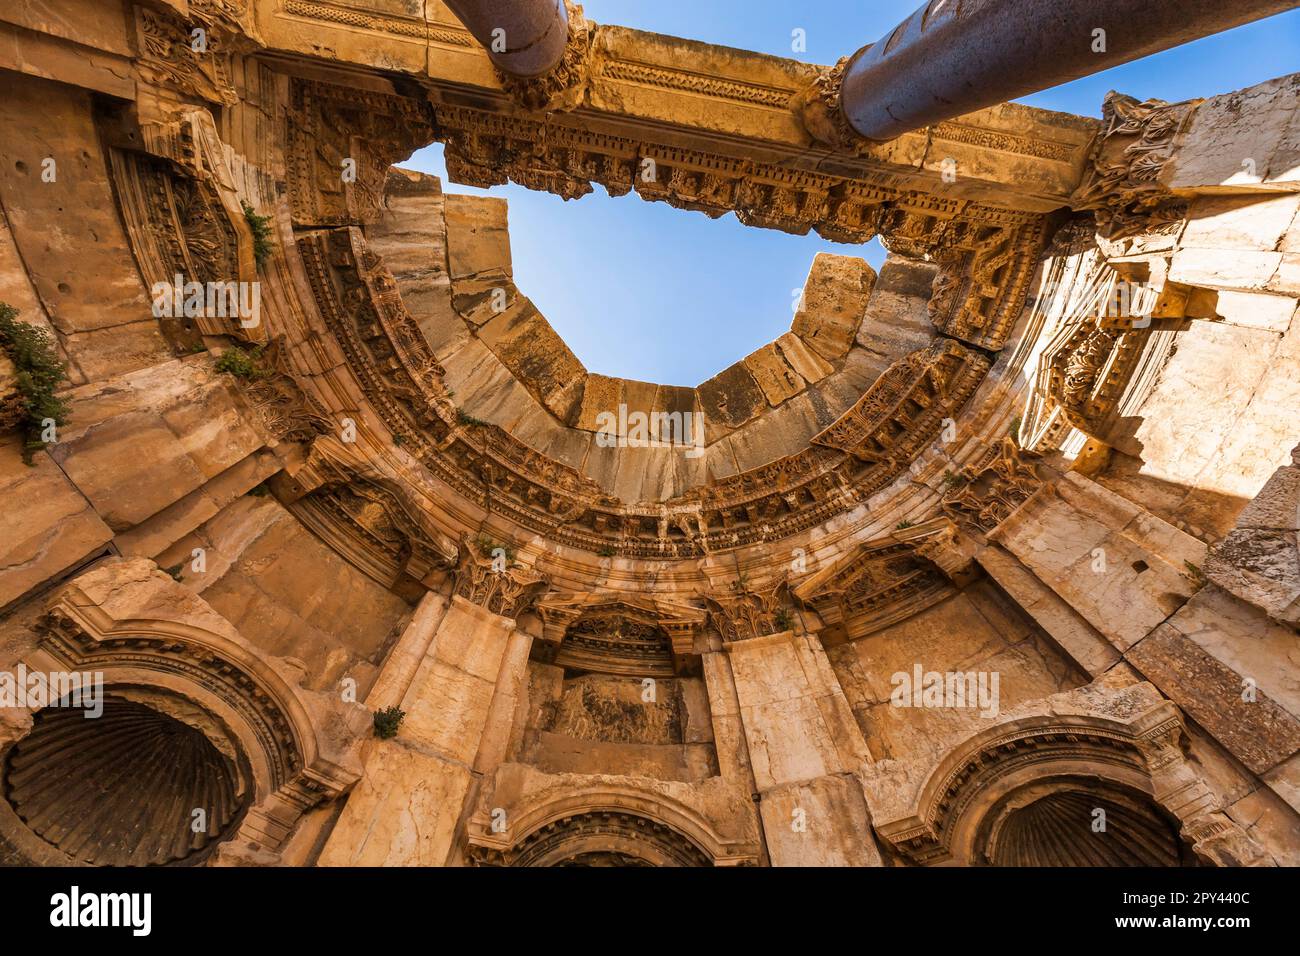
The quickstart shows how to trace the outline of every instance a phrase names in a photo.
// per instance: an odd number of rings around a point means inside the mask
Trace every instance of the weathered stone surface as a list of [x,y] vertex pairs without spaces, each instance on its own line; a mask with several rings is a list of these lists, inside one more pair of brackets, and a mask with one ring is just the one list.
[[[1018,558],[1121,651],[1134,644],[1181,606],[1196,589],[1193,568],[1204,562],[1204,545],[1134,504],[1075,473],[1068,473],[1056,487],[1039,492],[997,530],[999,543]],[[1119,607],[1126,609],[1121,616],[1113,612]]]
[[7,503],[0,512],[0,609],[16,600],[28,590],[72,567],[102,548],[113,537],[113,533],[82,494],[50,457],[42,453],[34,457],[35,467],[24,466],[21,456],[23,438],[11,433],[0,437],[0,499]]
[[1228,666],[1171,625],[1163,625],[1125,653],[1128,660],[1199,723],[1204,726],[1244,764],[1258,774],[1267,771],[1300,750],[1300,721],[1277,704],[1262,689],[1255,691],[1254,700],[1243,699],[1249,689],[1242,674]]
[[508,277],[512,275],[510,249],[507,228],[507,202],[499,199],[451,194],[445,197],[444,211],[447,233],[447,252],[450,276],[453,281],[495,270],[502,272]]
[[1172,189],[1189,189],[1219,186],[1255,189],[1266,187],[1293,189],[1300,164],[1300,126],[1297,122],[1300,79],[1293,75],[1266,82],[1250,88],[1209,98],[1197,109],[1190,127],[1184,134],[1178,152],[1161,177]]
[[761,389],[769,405],[778,406],[787,399],[799,393],[806,385],[805,380],[784,359],[775,342],[753,352],[744,359],[744,364]]
[[[212,865],[716,864],[836,865],[1043,862],[1044,855],[995,853],[993,813],[1027,816],[1052,862],[1088,860],[1058,815],[1124,793],[1155,834],[1219,864],[1294,863],[1300,858],[1300,705],[1294,624],[1297,526],[1293,407],[1300,407],[1300,215],[1292,177],[1294,77],[1195,106],[1110,97],[1104,123],[1005,103],[861,150],[812,144],[807,110],[833,79],[818,66],[614,27],[576,28],[561,71],[527,85],[550,109],[531,112],[445,5],[388,0],[149,3],[114,13],[89,0],[0,12],[0,298],[52,332],[70,367],[70,419],[33,470],[17,464],[14,433],[0,437],[0,622],[0,666],[100,651],[141,700],[162,701],[247,773],[238,832],[223,835]],[[818,255],[791,330],[694,389],[589,374],[513,280],[504,200],[443,193],[439,180],[389,166],[437,139],[451,180],[486,189],[510,182],[574,200],[598,187],[747,225],[891,249],[879,277],[859,258]],[[260,324],[155,319],[145,285],[177,270],[201,279],[258,281]],[[620,413],[705,417],[705,450],[595,442],[598,417],[633,425]],[[895,707],[894,678],[917,669],[998,679],[987,715],[954,701]],[[1155,328],[1112,329],[1097,306],[1118,277],[1158,302]],[[0,862],[47,863],[41,838],[0,800]],[[252,374],[219,375],[208,356],[256,344]],[[937,338],[970,344],[964,371],[931,362]],[[0,714],[0,751],[32,732],[27,711]],[[405,711],[392,740],[372,739],[370,710]],[[40,772],[71,793],[85,783],[54,762]],[[185,41],[199,23],[217,44],[200,58]],[[0,400],[17,382],[9,359],[0,360]],[[1233,177],[1248,154],[1257,181]]]
[[814,260],[791,330],[811,348],[831,362],[844,356],[852,343],[867,306],[876,278],[874,270],[862,259],[821,253]]
[[214,371],[209,360],[176,360],[111,381],[82,387],[69,394],[70,424],[63,429],[60,441],[49,450],[53,458],[111,527],[123,531],[183,497],[259,448],[264,442],[245,420],[227,384],[228,379]]

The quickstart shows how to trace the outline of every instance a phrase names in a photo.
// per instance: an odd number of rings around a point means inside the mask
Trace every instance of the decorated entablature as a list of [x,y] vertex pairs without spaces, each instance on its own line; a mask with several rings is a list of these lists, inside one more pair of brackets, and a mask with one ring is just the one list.
[[[458,59],[447,60],[448,77],[408,75],[399,82],[345,67],[306,69],[292,57],[258,65],[257,108],[282,116],[281,133],[236,164],[209,109],[229,97],[194,82],[183,88],[190,103],[160,107],[135,148],[117,147],[114,167],[137,258],[146,274],[199,279],[258,275],[266,287],[260,323],[248,329],[231,320],[178,331],[178,344],[203,334],[262,347],[267,373],[242,382],[243,393],[285,440],[319,448],[270,486],[307,526],[373,579],[407,593],[470,574],[452,542],[489,520],[504,541],[542,540],[539,569],[551,548],[583,554],[580,563],[614,566],[616,578],[635,582],[642,562],[683,562],[736,551],[780,555],[831,522],[870,520],[862,504],[898,485],[937,444],[962,456],[984,454],[975,430],[951,446],[952,422],[962,420],[1019,318],[1048,229],[1046,195],[1072,181],[1061,170],[1083,164],[1091,127],[1037,115],[1027,128],[995,111],[958,123],[938,132],[958,155],[1009,152],[1036,169],[1041,193],[991,190],[978,177],[952,184],[902,161],[903,143],[874,151],[849,148],[833,162],[810,154],[800,132],[774,122],[810,76],[800,65],[754,64],[769,80],[693,85],[685,73],[648,63],[661,53],[629,34],[574,21],[585,65],[562,110],[542,114],[495,89],[466,97]],[[731,475],[712,474],[666,499],[626,500],[572,462],[555,458],[459,405],[440,360],[373,242],[391,164],[431,141],[444,141],[451,178],[479,187],[510,181],[577,199],[597,185],[717,217],[733,211],[746,224],[860,243],[879,235],[894,254],[930,264],[935,276],[927,308],[933,327],[929,343],[900,355],[806,441],[774,449],[767,462]],[[713,119],[688,111],[672,122],[620,114],[605,93],[616,84],[714,98],[736,112],[737,132],[721,139],[707,128]],[[244,205],[271,215],[276,251],[260,266],[253,262]],[[274,16],[321,21],[329,29],[324,6],[289,2]],[[683,599],[699,605],[708,590],[682,566]],[[254,55],[258,43],[277,44],[278,25],[231,49]],[[402,36],[397,20],[365,20],[365,27]],[[456,27],[448,27],[433,40],[461,47]],[[685,44],[680,54],[710,61],[709,49]],[[629,114],[652,108],[649,101],[628,99]],[[345,446],[337,440],[346,427],[360,436]],[[283,169],[283,183],[271,189],[270,169]],[[974,167],[997,177],[996,164],[972,161]]]

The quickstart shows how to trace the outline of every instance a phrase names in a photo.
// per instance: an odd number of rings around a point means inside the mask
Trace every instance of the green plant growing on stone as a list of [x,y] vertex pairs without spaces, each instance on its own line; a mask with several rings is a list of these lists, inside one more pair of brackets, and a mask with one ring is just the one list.
[[464,426],[481,427],[487,426],[490,422],[474,417],[462,409],[457,409],[457,419],[458,423]]
[[779,631],[786,631],[791,629],[793,625],[793,618],[790,610],[786,608],[781,608],[774,616],[774,622]]
[[1204,586],[1209,582],[1201,567],[1189,561],[1184,560],[1187,575],[1198,589]]
[[476,543],[482,557],[494,560],[499,552],[505,555],[507,566],[512,565],[515,561],[516,553],[513,547],[507,544],[498,542],[485,535],[479,535]]
[[400,447],[405,444],[407,440],[405,436],[399,433],[393,435],[393,444]]
[[909,520],[903,520],[896,525],[896,530],[906,530],[915,526],[914,523]]
[[601,557],[611,557],[615,556],[616,552],[614,548],[609,546],[604,546],[596,553]]
[[224,351],[216,362],[215,367],[217,371],[229,374],[241,380],[251,380],[264,378],[270,373],[261,365],[262,353],[261,347],[255,347],[248,351],[236,346]]
[[33,454],[46,446],[42,434],[51,423],[57,427],[66,423],[68,414],[67,403],[55,393],[67,377],[66,365],[59,360],[52,340],[46,331],[17,319],[18,311],[5,303],[0,303],[0,347],[13,363],[16,371],[14,396],[0,404],[0,428],[21,427],[24,432],[23,461],[30,466],[34,465]]
[[387,740],[396,737],[406,713],[396,705],[373,712],[373,726],[376,737]]
[[272,234],[271,217],[257,214],[255,210],[249,203],[241,200],[245,219],[253,235],[254,245],[253,251],[256,264],[260,266],[268,259],[274,249],[274,244],[271,238]]
[[966,477],[948,470],[944,475],[942,484],[945,490],[956,488],[968,483],[969,479]]

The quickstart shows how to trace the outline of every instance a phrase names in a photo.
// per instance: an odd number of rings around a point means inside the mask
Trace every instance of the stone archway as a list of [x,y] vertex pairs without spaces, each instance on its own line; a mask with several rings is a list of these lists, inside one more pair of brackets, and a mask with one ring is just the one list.
[[986,813],[977,834],[971,864],[1001,866],[1175,867],[1198,864],[1180,833],[1179,822],[1147,795],[1134,789],[1093,778],[1079,777],[1027,786],[1011,794]]
[[506,855],[506,865],[520,867],[597,866],[701,867],[713,865],[710,857],[685,835],[661,822],[639,815],[617,810],[583,812],[554,820],[533,831]]
[[28,837],[40,839],[61,862],[73,865],[145,866],[190,865],[202,862],[237,829],[252,797],[250,769],[235,747],[233,735],[205,711],[178,695],[145,688],[114,686],[105,695],[102,714],[93,718],[78,708],[48,707],[35,714],[31,732],[11,747],[3,764],[3,791],[8,807],[0,823],[11,842],[43,859],[48,855]]

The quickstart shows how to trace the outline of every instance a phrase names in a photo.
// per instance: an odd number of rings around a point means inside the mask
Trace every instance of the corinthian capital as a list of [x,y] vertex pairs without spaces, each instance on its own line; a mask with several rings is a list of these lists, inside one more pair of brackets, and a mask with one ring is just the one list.
[[462,540],[459,561],[455,577],[454,594],[499,616],[514,618],[524,611],[546,589],[547,581],[544,576],[527,567],[517,563],[509,546],[492,542],[485,538],[473,539],[466,535]]

